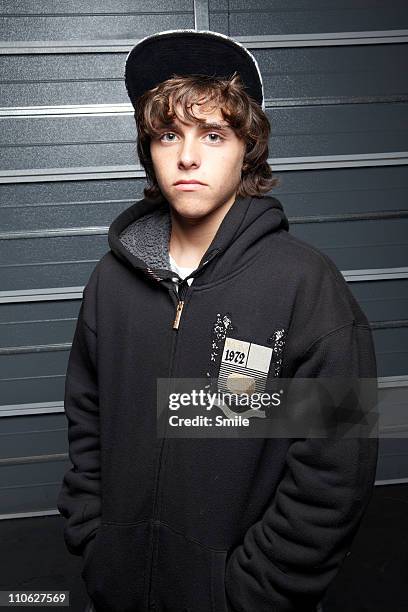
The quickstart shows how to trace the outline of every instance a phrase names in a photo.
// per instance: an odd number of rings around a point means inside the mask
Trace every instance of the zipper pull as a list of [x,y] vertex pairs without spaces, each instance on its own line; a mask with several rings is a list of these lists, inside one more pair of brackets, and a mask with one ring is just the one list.
[[180,319],[184,304],[184,301],[182,300],[178,303],[177,307],[176,314],[173,324],[173,329],[178,329]]

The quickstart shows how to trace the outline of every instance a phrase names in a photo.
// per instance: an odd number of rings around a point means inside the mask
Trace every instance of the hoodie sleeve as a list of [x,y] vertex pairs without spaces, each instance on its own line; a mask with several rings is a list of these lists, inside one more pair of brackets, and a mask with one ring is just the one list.
[[[242,543],[232,551],[226,562],[225,586],[230,608],[235,612],[296,612],[313,612],[346,555],[371,496],[374,484],[378,447],[377,429],[372,436],[294,439],[289,448],[284,473],[272,502],[259,521],[252,525],[245,534]],[[337,377],[371,378],[375,388],[374,397],[377,398],[377,380],[376,361],[370,326],[350,323],[332,331],[314,342],[300,360],[295,376],[304,378]]]
[[68,362],[65,385],[64,406],[68,424],[69,456],[73,467],[65,473],[57,502],[57,506],[61,514],[67,519],[64,529],[64,537],[67,548],[74,555],[84,555],[90,550],[89,546],[101,522],[99,427],[99,415],[96,358],[96,334],[85,320],[85,313],[87,309],[87,298],[85,289]]

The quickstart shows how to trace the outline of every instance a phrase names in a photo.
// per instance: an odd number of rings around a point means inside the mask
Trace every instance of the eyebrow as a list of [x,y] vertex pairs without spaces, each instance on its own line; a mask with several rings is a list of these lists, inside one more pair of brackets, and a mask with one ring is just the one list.
[[227,130],[231,130],[230,126],[226,123],[210,122],[201,122],[197,124],[200,129],[208,129]]
[[[232,129],[227,123],[209,122],[200,122],[197,124],[198,128],[203,130],[208,129],[215,129],[221,131],[231,131]],[[163,128],[171,129],[169,128],[177,129],[178,126],[173,122],[171,123],[161,127],[160,129],[165,129]]]

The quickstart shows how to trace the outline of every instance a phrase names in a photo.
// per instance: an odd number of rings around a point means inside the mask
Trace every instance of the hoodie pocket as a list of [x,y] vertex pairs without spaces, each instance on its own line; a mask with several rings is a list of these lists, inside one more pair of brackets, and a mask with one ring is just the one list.
[[225,393],[247,393],[250,395],[255,392],[262,393],[265,391],[268,373],[273,352],[271,347],[254,343],[254,342],[227,336],[224,342],[221,360],[218,373],[217,384],[218,391]]
[[161,524],[160,528],[157,557],[153,581],[153,589],[152,593],[157,612],[228,612],[224,587],[225,565],[227,551],[216,551],[186,538],[165,525]]
[[120,524],[102,523],[97,531],[92,547],[85,557],[82,574],[88,593],[99,612],[133,612],[138,609],[143,609],[143,601],[145,585],[145,578],[146,556],[148,552],[148,522],[136,524]]
[[225,568],[228,551],[213,551],[212,556],[212,571],[211,575],[212,597],[213,606],[212,608],[213,612],[228,612],[228,608],[227,603],[225,587]]

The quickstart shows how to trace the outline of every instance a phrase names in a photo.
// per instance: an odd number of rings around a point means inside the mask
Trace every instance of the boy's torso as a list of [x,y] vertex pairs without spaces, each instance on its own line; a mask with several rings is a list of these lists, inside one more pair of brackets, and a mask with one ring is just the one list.
[[[203,273],[182,290],[184,305],[178,328],[173,328],[177,305],[173,286],[151,281],[110,252],[103,257],[89,284],[88,322],[97,332],[97,365],[99,392],[102,516],[90,562],[85,564],[84,576],[94,593],[103,592],[107,600],[114,595],[104,591],[103,583],[110,566],[109,580],[118,586],[137,576],[121,605],[130,601],[144,610],[165,593],[167,609],[226,612],[223,570],[228,551],[240,542],[247,529],[257,521],[271,502],[284,470],[290,439],[157,438],[157,379],[179,378],[213,380],[221,387],[235,366],[225,361],[225,346],[253,348],[256,366],[247,371],[261,387],[279,376],[292,377],[296,357],[319,332],[353,319],[352,308],[340,298],[342,306],[336,310],[338,288],[325,261],[310,247],[291,237],[284,230],[261,237],[233,268],[224,273],[215,260],[209,264],[209,275]],[[313,301],[321,289],[328,299],[327,320],[313,321]],[[300,303],[300,296],[313,292],[308,303]],[[198,576],[203,586],[194,585]],[[303,310],[303,323],[299,317],[299,310]]]

